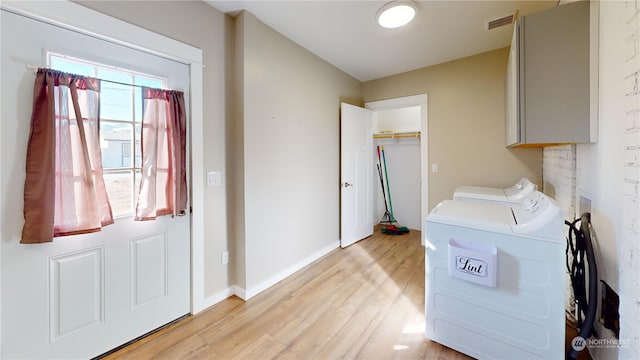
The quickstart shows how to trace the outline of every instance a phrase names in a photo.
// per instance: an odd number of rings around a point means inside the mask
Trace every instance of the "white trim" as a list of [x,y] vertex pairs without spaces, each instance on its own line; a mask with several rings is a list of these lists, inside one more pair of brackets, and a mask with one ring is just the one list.
[[234,286],[228,288],[218,293],[204,299],[203,304],[205,308],[211,307],[212,306],[234,295],[237,295],[237,288],[234,284]]
[[416,95],[398,98],[377,101],[367,102],[364,107],[373,111],[382,110],[388,110],[405,107],[414,106],[419,106],[428,103],[428,98],[427,94],[419,94],[421,95]]
[[204,152],[204,129],[203,122],[204,114],[203,107],[204,99],[203,95],[204,91],[203,70],[201,66],[191,66],[190,77],[190,86],[191,114],[192,118],[191,125],[191,170],[192,192],[191,205],[193,210],[191,216],[192,225],[191,230],[191,288],[192,294],[191,301],[191,313],[195,314],[207,308],[204,289],[205,285],[205,253],[204,238],[205,220],[204,213],[205,209],[204,198],[205,189]]
[[421,106],[421,134],[420,141],[421,163],[421,230],[423,235],[421,241],[422,245],[425,246],[424,237],[424,233],[425,219],[429,212],[429,185],[428,187],[429,180],[428,131],[428,94],[416,95],[392,99],[369,102],[365,103],[365,108],[373,111],[388,110],[406,107],[417,106]]
[[237,285],[232,285],[233,293],[234,294],[240,298],[245,301],[248,300],[246,296],[246,289],[242,288]]
[[[2,276],[0,276],[0,339],[3,339],[2,330],[2,306],[1,302],[2,296]],[[0,155],[1,157],[2,141],[2,126],[0,126]],[[0,269],[2,269],[2,246],[0,246]],[[0,204],[5,204],[3,197],[2,191],[0,191]],[[0,107],[3,101],[1,86],[0,87]],[[3,348],[2,341],[0,340],[0,358],[3,353],[2,348]],[[3,174],[3,170],[0,165],[0,179],[4,179]],[[1,71],[0,72],[0,83],[3,81]],[[0,234],[0,243],[3,241],[2,234]]]
[[184,63],[190,66],[191,135],[192,177],[192,220],[191,249],[191,312],[195,314],[208,306],[204,294],[204,208],[203,127],[203,59],[202,50],[90,9],[68,1],[11,1],[3,0],[0,5],[3,9],[111,42]]
[[336,241],[304,259],[259,284],[243,291],[240,287],[236,289],[241,290],[235,294],[246,301],[291,275],[307,266],[334,250],[340,247],[340,241],[336,239]]
[[0,6],[4,9],[71,30],[135,49],[181,62],[187,64],[202,64],[202,51],[199,49],[101,13],[66,0],[46,1],[24,1],[2,0]]

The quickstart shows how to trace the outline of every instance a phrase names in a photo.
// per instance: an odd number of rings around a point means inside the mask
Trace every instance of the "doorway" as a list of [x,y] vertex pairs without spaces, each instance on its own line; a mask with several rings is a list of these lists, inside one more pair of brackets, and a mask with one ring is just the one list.
[[[428,98],[426,94],[397,98],[366,103],[365,107],[373,112],[373,131],[375,140],[374,145],[385,146],[388,169],[392,177],[395,173],[396,182],[392,184],[391,193],[396,196],[391,198],[395,217],[403,225],[423,231],[424,219],[428,213],[428,138],[427,134],[428,124]],[[378,201],[374,201],[374,219],[380,219],[380,211],[384,212],[384,206],[380,186],[376,183],[378,191],[373,194]],[[394,187],[401,191],[393,191]]]

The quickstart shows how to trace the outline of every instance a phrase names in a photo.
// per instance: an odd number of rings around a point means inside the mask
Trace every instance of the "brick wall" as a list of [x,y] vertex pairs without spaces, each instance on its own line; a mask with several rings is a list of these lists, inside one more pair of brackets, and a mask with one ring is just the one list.
[[[543,150],[543,193],[552,197],[562,207],[565,212],[565,219],[570,221],[574,220],[576,215],[574,210],[576,201],[576,145],[565,145],[563,146],[545,147]],[[567,314],[569,318],[575,321],[575,300],[570,282],[569,274],[566,273],[567,294],[565,306],[567,310]],[[564,231],[568,231],[567,226]]]
[[575,218],[576,188],[576,145],[562,145],[564,146],[545,147],[543,151],[543,192],[556,200],[566,213],[566,219],[571,221]]
[[624,21],[625,48],[624,71],[624,85],[625,107],[624,129],[623,158],[621,162],[623,169],[622,229],[619,247],[620,317],[620,339],[630,339],[630,346],[620,347],[619,358],[640,358],[640,206],[640,0],[626,0],[625,4]]

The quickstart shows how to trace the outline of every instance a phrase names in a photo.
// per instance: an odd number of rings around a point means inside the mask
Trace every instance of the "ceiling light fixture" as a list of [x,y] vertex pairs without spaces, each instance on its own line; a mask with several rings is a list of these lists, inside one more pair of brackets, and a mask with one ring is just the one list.
[[376,18],[380,26],[387,28],[396,28],[401,27],[409,23],[415,16],[417,8],[413,1],[393,1],[386,4],[377,11]]

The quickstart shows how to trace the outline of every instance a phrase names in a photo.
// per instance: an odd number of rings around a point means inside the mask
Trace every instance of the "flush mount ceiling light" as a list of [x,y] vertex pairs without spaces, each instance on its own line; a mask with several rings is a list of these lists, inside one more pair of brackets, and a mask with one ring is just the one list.
[[417,7],[413,1],[393,1],[386,4],[377,11],[376,18],[380,26],[387,28],[397,28],[408,24],[415,16]]

